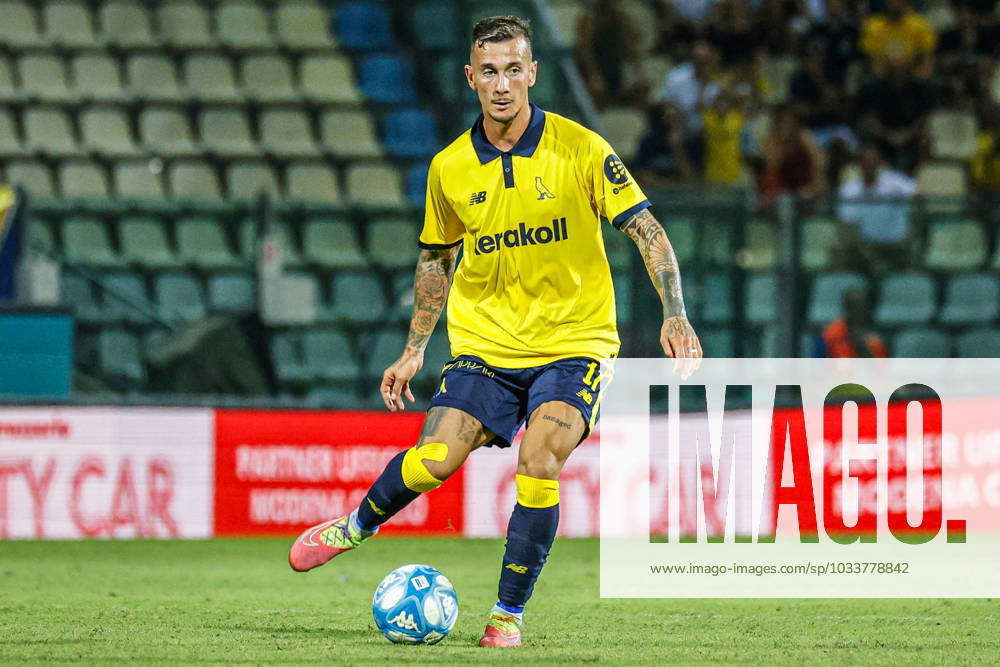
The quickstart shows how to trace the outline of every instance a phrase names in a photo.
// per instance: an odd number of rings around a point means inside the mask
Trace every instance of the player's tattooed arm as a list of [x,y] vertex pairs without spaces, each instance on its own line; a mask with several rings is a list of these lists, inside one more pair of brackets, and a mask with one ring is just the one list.
[[422,354],[436,325],[446,302],[456,265],[458,247],[443,249],[422,249],[417,264],[414,285],[414,309],[403,357]]
[[681,285],[680,269],[673,249],[662,226],[646,208],[631,217],[622,225],[622,229],[637,245],[650,278],[660,297],[663,313],[663,322],[660,339],[665,353],[671,357],[702,357],[701,343],[687,318]]

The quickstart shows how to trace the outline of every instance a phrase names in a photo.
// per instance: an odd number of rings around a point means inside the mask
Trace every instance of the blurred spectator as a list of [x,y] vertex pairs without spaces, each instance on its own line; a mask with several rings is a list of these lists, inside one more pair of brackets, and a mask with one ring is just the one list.
[[933,55],[937,42],[937,38],[931,26],[925,18],[911,9],[908,0],[886,0],[885,12],[868,17],[863,27],[860,45],[861,50],[869,57],[872,71],[878,76],[884,76],[891,60],[902,61],[922,78],[928,78],[933,73]]
[[666,74],[659,97],[660,101],[672,104],[679,110],[684,121],[687,135],[700,140],[702,119],[700,114],[713,103],[720,90],[719,84],[714,80],[719,57],[713,46],[705,40],[699,40],[692,47],[691,60],[677,66]]
[[911,201],[917,190],[916,182],[905,174],[886,167],[883,163],[881,153],[876,145],[869,143],[862,147],[860,157],[860,174],[845,183],[839,188],[838,217],[847,224],[838,246],[834,251],[834,263],[841,267],[878,273],[890,268],[900,268],[906,265],[909,252]]
[[911,173],[927,150],[926,120],[934,104],[933,92],[927,82],[915,78],[907,61],[897,58],[888,60],[885,78],[876,77],[864,85],[859,92],[857,101],[858,113],[858,128],[864,140],[872,140],[878,143],[888,162],[898,169]]
[[682,20],[696,27],[702,25],[706,20],[711,9],[719,0],[661,0],[662,4],[675,14]]
[[825,46],[826,77],[841,87],[845,86],[850,67],[860,58],[857,48],[859,37],[858,25],[859,20],[855,12],[846,4],[846,0],[825,0],[825,22],[815,25],[807,35],[807,41],[812,42],[821,39]]
[[792,102],[777,106],[772,113],[771,127],[762,144],[763,171],[758,183],[762,207],[768,210],[780,194],[793,194],[807,200],[816,200],[824,191],[823,175],[825,163],[825,156],[814,136],[801,122]]
[[871,318],[867,292],[862,289],[846,291],[843,296],[843,316],[826,327],[822,335],[828,358],[852,358],[861,357],[884,358],[889,356],[889,351],[883,340],[871,327]]
[[943,85],[946,98],[940,101],[954,106],[963,105],[966,101],[987,97],[988,87],[982,83],[991,76],[994,62],[992,56],[1000,43],[1000,30],[995,23],[982,21],[971,6],[959,6],[956,10],[956,25],[941,35],[938,51],[939,55],[938,77]]
[[578,65],[596,104],[602,108],[610,104],[628,105],[642,102],[648,97],[650,82],[645,78],[643,66],[644,56],[636,46],[640,43],[637,30],[631,18],[616,0],[597,0],[592,9],[582,15],[579,21],[575,53]]
[[741,146],[745,116],[735,93],[729,89],[724,89],[717,97],[715,101],[703,114],[704,156],[704,172],[705,182],[714,185],[733,185],[743,181],[744,173]]
[[992,104],[984,115],[984,124],[977,141],[977,148],[971,159],[971,172],[973,187],[982,194],[993,196],[1000,195],[1000,107]]
[[754,28],[753,18],[746,0],[730,0],[726,2],[718,2],[712,6],[704,33],[705,38],[718,49],[725,67],[733,67],[751,59],[751,55],[762,43],[760,36]]
[[648,111],[648,129],[645,135],[641,138],[637,155],[633,162],[633,168],[643,183],[648,186],[665,186],[673,183],[690,181],[696,176],[689,157],[691,147],[685,145],[684,121],[677,108],[670,104],[663,103],[652,105]]
[[831,142],[838,140],[851,150],[855,150],[857,142],[853,133],[847,124],[848,116],[847,106],[844,101],[845,95],[838,81],[831,79],[826,61],[826,44],[819,39],[807,42],[801,68],[793,74],[790,84],[790,94],[797,104],[804,123],[811,130],[822,147],[828,150]]

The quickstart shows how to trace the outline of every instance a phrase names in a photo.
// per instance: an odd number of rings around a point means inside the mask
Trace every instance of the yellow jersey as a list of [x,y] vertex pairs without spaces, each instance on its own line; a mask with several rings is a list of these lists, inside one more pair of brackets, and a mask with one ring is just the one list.
[[502,152],[486,140],[482,115],[472,127],[434,157],[429,168],[424,226],[419,241],[421,248],[444,248],[464,245],[448,299],[447,322],[452,355],[472,355],[500,368],[528,368],[579,355],[598,359],[616,355],[619,347],[613,286],[600,226],[602,217],[618,227],[650,203],[605,139],[575,122],[531,105],[531,118],[526,131],[510,151]]

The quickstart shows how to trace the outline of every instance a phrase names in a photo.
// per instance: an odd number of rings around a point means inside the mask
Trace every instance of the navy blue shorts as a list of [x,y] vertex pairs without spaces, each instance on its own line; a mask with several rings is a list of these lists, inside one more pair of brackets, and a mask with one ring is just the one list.
[[586,426],[582,440],[590,433],[593,414],[598,402],[601,366],[599,361],[583,357],[563,359],[540,366],[521,369],[506,369],[488,365],[478,357],[463,355],[453,359],[443,367],[441,381],[427,409],[440,406],[460,409],[474,417],[497,436],[485,446],[508,447],[524,422],[541,404],[551,401],[562,401],[575,407],[581,412]]

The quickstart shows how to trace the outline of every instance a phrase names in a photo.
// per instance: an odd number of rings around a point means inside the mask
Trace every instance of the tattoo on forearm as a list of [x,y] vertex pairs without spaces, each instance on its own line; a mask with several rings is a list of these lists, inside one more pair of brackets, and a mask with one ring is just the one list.
[[561,420],[554,416],[550,415],[543,415],[541,419],[553,422],[558,426],[568,429],[572,428],[571,424]]
[[672,247],[662,226],[646,208],[631,217],[621,228],[635,242],[639,250],[650,278],[660,296],[665,319],[672,317],[687,317],[683,299],[679,267]]
[[454,271],[457,248],[447,249],[425,249],[421,251],[416,268],[414,287],[414,309],[404,355],[420,353],[424,350],[446,302]]

